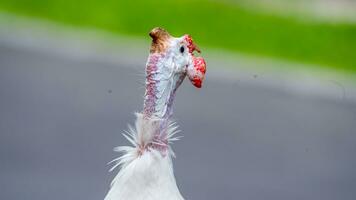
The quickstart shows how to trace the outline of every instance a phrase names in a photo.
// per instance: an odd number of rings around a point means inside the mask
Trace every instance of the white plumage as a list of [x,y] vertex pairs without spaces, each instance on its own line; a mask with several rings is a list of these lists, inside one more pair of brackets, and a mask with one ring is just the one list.
[[[112,182],[110,190],[105,199],[106,200],[119,200],[123,199],[132,200],[181,200],[183,199],[177,187],[173,172],[172,161],[173,151],[169,150],[167,155],[163,155],[157,150],[153,149],[149,149],[142,152],[140,145],[142,143],[146,145],[150,142],[154,132],[154,129],[157,119],[145,120],[142,114],[136,113],[137,119],[135,128],[129,127],[129,131],[124,136],[131,142],[133,146],[123,146],[115,148],[115,150],[124,154],[114,161],[114,168],[121,166],[121,170],[117,175]],[[178,140],[178,138],[173,136],[177,133],[177,126],[170,122],[167,138],[169,142]]]

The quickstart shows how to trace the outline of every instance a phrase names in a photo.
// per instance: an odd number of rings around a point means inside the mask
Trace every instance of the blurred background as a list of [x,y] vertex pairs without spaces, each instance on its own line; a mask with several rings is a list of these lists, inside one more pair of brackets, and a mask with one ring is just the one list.
[[129,144],[121,134],[134,119],[133,113],[142,109],[144,89],[144,69],[150,43],[148,32],[154,27],[163,27],[176,37],[189,33],[201,49],[208,66],[205,84],[201,90],[194,89],[189,83],[184,83],[177,95],[174,115],[185,137],[172,146],[178,157],[174,160],[175,172],[180,189],[186,199],[337,199],[352,200],[356,198],[356,79],[356,0],[213,0],[146,1],[42,0],[0,0],[0,199],[103,199],[116,172],[111,174],[106,163],[119,155],[111,151],[114,146]]

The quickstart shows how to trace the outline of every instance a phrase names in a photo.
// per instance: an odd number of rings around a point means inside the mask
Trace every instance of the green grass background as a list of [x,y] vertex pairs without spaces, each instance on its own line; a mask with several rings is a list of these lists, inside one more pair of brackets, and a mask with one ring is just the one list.
[[185,33],[190,33],[198,44],[256,55],[280,58],[304,63],[320,65],[330,68],[352,73],[356,73],[356,24],[324,22],[312,20],[301,20],[297,17],[277,16],[272,13],[260,12],[256,10],[243,8],[236,4],[231,4],[217,1],[197,0],[161,1],[154,0],[146,1],[139,0],[133,1],[107,0],[103,1],[85,0],[0,0],[0,10],[17,13],[22,15],[40,17],[79,26],[92,27],[108,30],[117,33],[142,37],[146,37],[149,30],[154,27],[159,26],[166,28],[174,35],[179,36]]

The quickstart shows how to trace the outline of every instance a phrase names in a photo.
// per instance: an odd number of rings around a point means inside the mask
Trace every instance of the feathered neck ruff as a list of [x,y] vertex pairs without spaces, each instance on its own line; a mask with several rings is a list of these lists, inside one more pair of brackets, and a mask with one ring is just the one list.
[[114,164],[110,171],[114,170],[115,168],[119,166],[123,167],[142,155],[146,152],[149,152],[154,150],[160,152],[164,156],[175,156],[170,146],[172,142],[179,140],[180,137],[176,137],[176,135],[179,131],[176,123],[170,120],[153,117],[148,117],[141,113],[136,113],[137,118],[134,127],[128,124],[128,130],[122,135],[134,146],[121,146],[114,148],[114,151],[119,152],[123,154],[121,157],[117,158],[110,162]]

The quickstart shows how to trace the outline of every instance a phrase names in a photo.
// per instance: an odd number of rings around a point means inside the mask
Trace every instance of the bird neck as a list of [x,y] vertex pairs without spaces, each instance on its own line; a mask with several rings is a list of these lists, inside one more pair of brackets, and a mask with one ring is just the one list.
[[144,102],[143,114],[148,118],[153,117],[158,118],[163,120],[163,124],[171,117],[173,113],[173,109],[172,109],[176,91],[186,76],[185,69],[181,69],[174,64],[173,59],[166,54],[162,54],[154,53],[149,56],[146,66],[146,89],[145,93]]
[[144,123],[151,124],[150,129],[154,133],[150,136],[153,142],[149,147],[166,154],[168,147],[168,139],[167,130],[169,130],[170,119],[173,113],[173,103],[176,91],[184,79],[186,75],[185,71],[181,69],[178,69],[171,58],[165,54],[160,54],[154,53],[149,56],[146,66],[146,89],[144,99],[143,117]]

